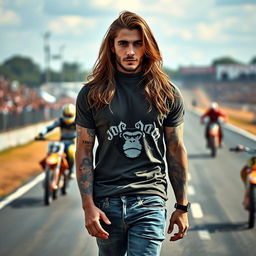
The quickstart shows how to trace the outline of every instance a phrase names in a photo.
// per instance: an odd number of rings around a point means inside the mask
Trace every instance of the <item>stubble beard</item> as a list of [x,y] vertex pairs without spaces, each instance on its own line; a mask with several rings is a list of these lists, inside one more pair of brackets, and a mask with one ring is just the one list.
[[120,61],[120,58],[116,57],[116,61],[119,66],[124,70],[127,72],[133,73],[134,72],[141,66],[142,62],[141,62],[134,68],[128,68],[123,66]]

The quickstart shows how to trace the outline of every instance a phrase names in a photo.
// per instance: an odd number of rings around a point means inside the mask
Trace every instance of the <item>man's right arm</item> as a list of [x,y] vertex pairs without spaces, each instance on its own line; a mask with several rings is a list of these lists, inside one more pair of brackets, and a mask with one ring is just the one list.
[[82,205],[84,210],[85,216],[85,225],[90,235],[103,239],[107,239],[109,235],[101,226],[99,220],[102,219],[106,224],[110,224],[110,222],[104,213],[100,209],[95,206],[93,199],[93,148],[95,140],[95,130],[76,125],[77,135],[77,145],[75,158],[76,162],[76,166],[77,180],[82,200]]

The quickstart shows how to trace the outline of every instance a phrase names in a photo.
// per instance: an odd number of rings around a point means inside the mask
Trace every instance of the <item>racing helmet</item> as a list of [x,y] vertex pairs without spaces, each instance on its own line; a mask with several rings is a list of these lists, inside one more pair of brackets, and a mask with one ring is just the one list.
[[218,103],[217,102],[213,102],[210,104],[210,108],[213,110],[217,110],[218,108]]
[[75,106],[74,104],[65,104],[63,107],[62,111],[62,115],[64,123],[68,125],[75,121],[75,115],[76,111]]

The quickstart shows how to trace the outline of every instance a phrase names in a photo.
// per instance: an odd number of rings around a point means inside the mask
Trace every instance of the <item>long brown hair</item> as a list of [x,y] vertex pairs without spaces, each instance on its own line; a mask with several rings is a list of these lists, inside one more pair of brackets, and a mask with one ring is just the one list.
[[111,52],[111,48],[114,44],[114,40],[118,33],[122,29],[137,29],[141,32],[143,44],[145,48],[145,52],[142,65],[145,96],[150,105],[150,111],[153,104],[162,115],[166,115],[169,110],[167,102],[167,99],[173,100],[173,93],[172,86],[167,75],[162,70],[162,58],[156,41],[149,27],[143,18],[132,12],[124,11],[119,16],[111,25],[106,33],[100,48],[99,55],[92,72],[88,77],[89,81],[86,85],[90,85],[91,87],[88,96],[88,100],[91,107],[95,107],[96,109],[100,109],[106,105],[110,104],[115,92],[115,79],[114,77],[116,70],[115,54]]

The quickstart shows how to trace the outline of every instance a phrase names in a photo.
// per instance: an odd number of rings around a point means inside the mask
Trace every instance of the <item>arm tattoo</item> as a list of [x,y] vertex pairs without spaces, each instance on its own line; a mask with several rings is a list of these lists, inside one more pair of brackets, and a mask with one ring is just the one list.
[[81,127],[77,125],[76,129],[77,133],[77,137],[80,137],[82,132],[82,128]]
[[93,189],[93,166],[91,158],[85,157],[82,161],[79,167],[80,175],[79,173],[78,182],[79,188],[82,196],[90,194],[91,196]]
[[94,143],[95,142],[84,140],[82,140],[82,143],[86,145],[93,145]]
[[90,137],[94,137],[95,135],[95,129],[89,129],[88,127],[87,132]]
[[187,175],[187,166],[186,151],[183,144],[182,139],[182,125],[175,128],[170,132],[166,134],[165,138],[167,149],[166,155],[168,166],[168,170],[169,178],[173,188],[177,201],[182,200],[186,197]]
[[168,154],[167,157],[168,166],[168,170],[169,178],[173,188],[177,201],[179,201],[185,198],[186,192],[186,173],[184,167],[180,162],[175,156],[175,155]]

